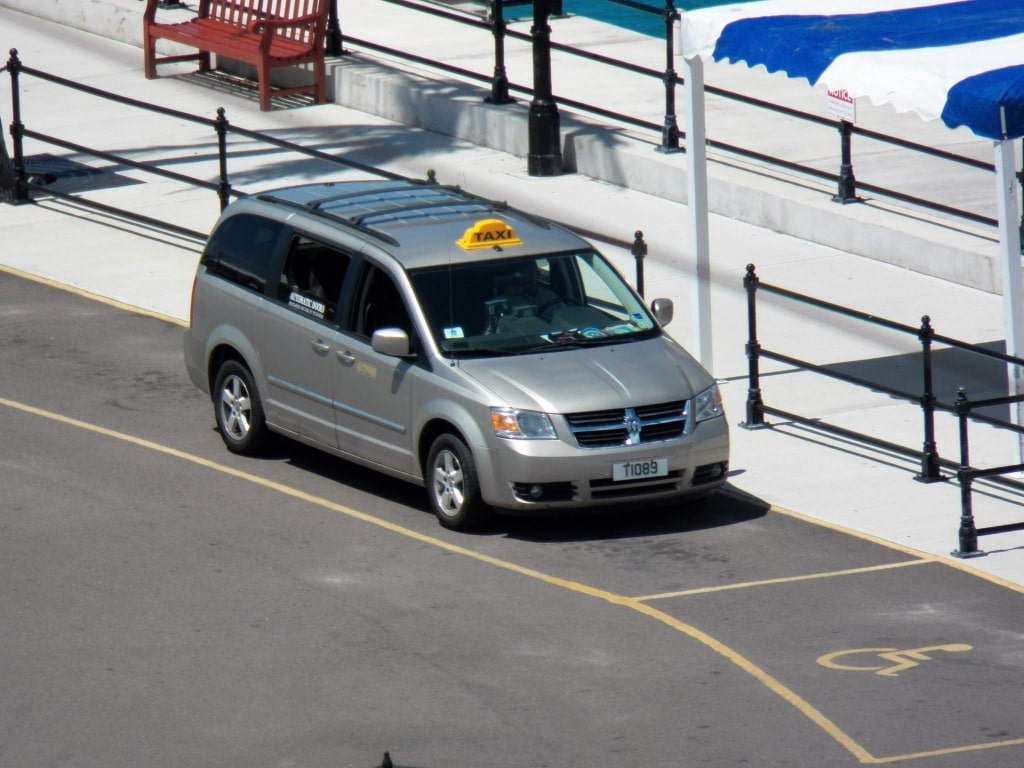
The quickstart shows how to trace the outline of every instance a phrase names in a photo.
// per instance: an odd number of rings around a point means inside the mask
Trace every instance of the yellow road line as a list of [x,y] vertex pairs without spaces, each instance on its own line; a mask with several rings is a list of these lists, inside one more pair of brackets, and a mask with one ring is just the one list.
[[1024,739],[958,747],[895,757],[874,757],[830,719],[799,695],[741,654],[708,634],[639,600],[551,575],[457,545],[378,518],[344,505],[296,489],[283,484],[151,441],[67,416],[0,397],[0,405],[25,413],[98,434],[188,462],[274,491],[385,529],[413,540],[554,586],[630,609],[659,622],[698,642],[738,667],[789,704],[833,739],[863,764],[879,764],[920,757],[929,757],[996,747],[1024,744]]
[[634,597],[638,601],[649,601],[717,592],[766,586],[788,583],[868,573],[937,562],[937,558],[921,558],[913,560],[888,564],[810,574],[761,580],[709,587],[705,587]]
[[919,559],[932,561],[981,579],[1009,590],[1024,594],[1024,586],[972,567],[958,560],[951,560],[939,558],[918,550],[833,523],[810,517],[794,511],[772,505],[770,511],[810,524],[829,529],[846,535],[864,540],[908,555]]

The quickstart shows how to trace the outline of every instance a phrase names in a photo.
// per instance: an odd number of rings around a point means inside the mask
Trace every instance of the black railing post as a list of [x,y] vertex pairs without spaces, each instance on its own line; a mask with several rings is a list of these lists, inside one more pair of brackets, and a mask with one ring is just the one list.
[[503,12],[503,0],[492,0],[491,7],[490,20],[494,42],[494,70],[491,88],[491,95],[485,98],[487,102],[495,104],[507,104],[512,103],[516,100],[509,95],[509,84],[505,64],[504,43],[506,28]]
[[529,149],[528,160],[528,176],[553,176],[562,174],[563,168],[560,146],[560,117],[552,94],[551,71],[550,27],[548,22],[551,0],[533,0],[534,20],[531,31],[532,41],[534,88],[534,97],[531,103],[528,119]]
[[[13,202],[15,196],[16,180],[12,162],[7,150],[2,128],[0,128],[0,203],[9,202]],[[7,66],[0,67],[0,73],[7,71]]]
[[940,471],[940,461],[935,438],[934,413],[935,397],[933,393],[932,342],[934,335],[929,316],[925,315],[922,319],[918,336],[922,346],[923,392],[921,399],[924,438],[921,459],[921,472],[914,479],[927,483],[945,480]]
[[674,68],[674,24],[681,17],[675,7],[673,0],[666,0],[664,15],[666,34],[666,68],[663,79],[665,87],[665,114],[661,145],[655,149],[660,152],[669,153],[680,151],[680,139],[676,113],[675,93],[677,78],[677,74]]
[[6,147],[6,143],[3,134],[2,130],[0,130],[0,203],[7,202],[13,202],[15,194],[15,176],[12,163]]
[[12,203],[18,205],[30,201],[27,183],[27,173],[25,163],[23,144],[24,126],[21,120],[20,90],[19,79],[21,65],[17,49],[12,47],[6,67],[11,79],[12,105],[12,122],[10,128],[12,140],[14,180],[13,198]]
[[219,171],[220,178],[218,186],[218,194],[220,202],[220,211],[224,210],[230,202],[231,187],[229,182],[227,166],[227,144],[226,140],[229,124],[225,116],[225,111],[224,107],[218,107],[215,125],[218,141],[218,149]]
[[757,339],[756,306],[756,294],[759,283],[759,279],[755,272],[755,267],[752,263],[747,265],[743,283],[747,296],[748,328],[748,341],[746,345],[746,352],[748,360],[748,395],[746,403],[746,420],[740,426],[751,429],[765,426],[762,397],[759,382],[759,361],[760,345]]
[[973,514],[972,499],[972,489],[973,475],[969,461],[968,417],[970,412],[970,406],[964,388],[959,388],[953,410],[959,421],[960,462],[957,474],[961,490],[961,515],[958,533],[958,550],[951,552],[953,556],[964,558],[984,555],[978,550],[977,543],[978,536]]
[[328,0],[329,4],[328,9],[328,18],[326,36],[326,52],[331,55],[336,56],[341,55],[345,52],[343,48],[343,40],[337,4],[341,0]]
[[833,196],[832,201],[844,204],[859,202],[856,193],[856,184],[852,164],[851,140],[852,132],[852,123],[841,119],[839,127],[841,139],[841,161],[837,195]]
[[635,260],[636,288],[641,297],[644,297],[644,259],[648,252],[648,246],[644,240],[642,231],[638,230],[634,234],[634,241],[631,248],[631,253]]

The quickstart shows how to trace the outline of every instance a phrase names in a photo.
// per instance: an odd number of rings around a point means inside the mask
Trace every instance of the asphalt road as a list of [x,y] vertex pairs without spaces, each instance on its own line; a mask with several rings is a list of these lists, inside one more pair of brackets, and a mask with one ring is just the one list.
[[265,459],[229,455],[214,430],[212,410],[182,370],[180,327],[0,272],[0,765],[22,768],[236,766],[372,768],[388,749],[397,765],[416,768],[711,766],[850,766],[880,763],[934,767],[1018,768],[1024,761],[1024,719],[1019,710],[1024,667],[1024,595],[922,556],[811,523],[743,494],[741,467],[730,489],[695,507],[551,520],[501,519],[490,531],[470,536],[445,531],[426,510],[424,492],[286,442]]

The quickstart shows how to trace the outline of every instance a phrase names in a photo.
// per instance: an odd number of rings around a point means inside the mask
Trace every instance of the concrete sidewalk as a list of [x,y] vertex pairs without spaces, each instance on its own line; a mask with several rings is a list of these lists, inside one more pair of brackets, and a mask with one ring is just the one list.
[[[747,394],[745,266],[754,262],[761,280],[915,327],[926,313],[937,332],[979,344],[1002,340],[1002,304],[1000,296],[722,216],[711,216],[713,371],[721,379],[732,429],[734,488],[800,514],[934,556],[1024,586],[1024,533],[1012,533],[981,539],[988,556],[962,561],[948,557],[957,544],[960,508],[957,483],[915,483],[918,463],[786,423],[755,431],[741,428]],[[259,112],[254,98],[221,82],[186,75],[147,81],[142,77],[140,49],[124,42],[0,7],[0,46],[17,49],[24,64],[126,96],[211,118],[222,105],[232,124],[411,176],[424,177],[431,168],[442,183],[456,184],[586,230],[628,276],[635,266],[624,243],[641,229],[650,248],[646,265],[647,297],[668,296],[678,304],[671,332],[686,345],[694,338],[692,264],[682,245],[687,242],[685,205],[669,197],[641,192],[581,174],[544,178],[527,176],[525,158],[335,104]],[[0,206],[0,264],[185,323],[191,279],[202,243],[42,197],[34,205]],[[215,137],[204,127],[166,117],[137,113],[35,78],[23,77],[22,110],[27,128],[140,161],[172,157],[176,171],[215,180]],[[917,339],[841,321],[765,295],[759,307],[758,338],[766,347],[821,364],[840,363],[902,383],[916,377],[906,358],[920,348]],[[766,363],[761,385],[766,403],[912,447],[921,445],[920,408],[870,391]],[[216,195],[126,168],[106,168],[104,173],[60,179],[61,188],[200,232],[208,231],[218,212]],[[236,137],[231,140],[232,184],[246,192],[301,181],[358,174]],[[980,467],[1019,462],[1019,442],[995,430],[978,427],[972,433],[972,463]],[[1024,519],[1024,506],[1010,494],[976,493],[975,513],[980,527]],[[963,380],[976,381],[977,372],[954,366],[937,381],[936,396],[950,402]],[[956,421],[939,413],[936,440],[944,458],[957,458]],[[26,155],[47,155],[96,167],[103,163],[27,139]],[[807,227],[819,226],[817,207],[793,206],[789,215],[807,217]],[[0,78],[0,118],[9,121],[10,83]],[[443,82],[431,92],[431,110],[444,112]],[[635,156],[626,152],[617,162],[628,167]],[[883,227],[873,237],[889,237]]]
[[[708,194],[711,211],[742,221],[987,291],[999,292],[998,245],[994,228],[859,191],[862,204],[838,205],[831,200],[836,184],[741,157],[715,147],[739,146],[834,175],[839,169],[839,136],[833,125],[818,125],[716,96],[706,97],[710,165]],[[504,40],[505,66],[517,103],[500,106],[485,103],[494,64],[494,41],[486,27],[470,27],[377,0],[345,0],[338,4],[345,55],[328,59],[328,98],[337,104],[523,158],[527,153],[529,96],[514,86],[532,86],[532,51],[528,42],[509,36]],[[660,73],[656,78],[555,50],[551,58],[554,96],[592,104],[660,126],[665,123],[665,42],[583,17],[552,17],[552,41]],[[560,106],[562,155],[569,170],[622,187],[686,203],[686,154],[653,152],[661,139],[660,134]],[[996,218],[995,175],[855,135],[853,143],[854,170],[860,184],[880,186],[990,218]],[[140,47],[142,3],[138,0],[0,0],[0,5]],[[857,103],[857,127],[947,151],[989,164],[993,162],[991,141],[874,105],[862,99]],[[706,85],[827,118],[825,90],[740,65],[706,64]],[[378,53],[363,40],[480,74],[485,80],[462,79]],[[532,22],[529,6],[507,10],[508,31],[529,37]],[[486,2],[441,3],[480,22]],[[189,16],[187,7],[158,10],[158,19],[172,22]],[[685,126],[686,98],[678,88],[674,102],[680,128]],[[683,65],[678,58],[673,67],[682,75]]]

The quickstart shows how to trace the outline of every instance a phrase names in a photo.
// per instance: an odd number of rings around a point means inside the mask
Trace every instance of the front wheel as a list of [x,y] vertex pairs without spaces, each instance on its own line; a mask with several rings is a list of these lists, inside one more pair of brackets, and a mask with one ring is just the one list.
[[265,447],[269,436],[265,421],[262,403],[251,373],[244,365],[235,360],[227,360],[220,368],[215,379],[214,402],[217,427],[227,448],[234,453],[249,455],[257,454]]
[[428,455],[426,478],[429,502],[441,525],[452,530],[466,531],[479,528],[490,519],[492,512],[482,499],[474,460],[469,449],[461,439],[451,434],[443,434],[434,440]]

